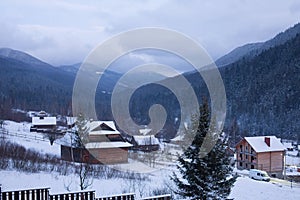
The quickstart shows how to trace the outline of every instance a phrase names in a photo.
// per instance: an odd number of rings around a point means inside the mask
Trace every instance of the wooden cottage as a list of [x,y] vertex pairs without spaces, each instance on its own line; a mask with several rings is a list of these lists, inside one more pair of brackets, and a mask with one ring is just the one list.
[[246,137],[241,140],[236,146],[236,153],[237,169],[256,169],[263,170],[267,172],[273,176],[281,176],[284,169],[284,161],[285,149],[283,145],[277,137],[273,136],[261,136],[257,137]]
[[89,130],[89,142],[84,146],[92,155],[95,158],[100,162],[104,164],[124,163],[128,162],[128,149],[133,146],[124,140],[119,131],[117,130],[113,121],[93,121],[88,124]]
[[48,117],[46,112],[42,111],[38,113],[37,116],[32,117],[32,125],[30,129],[30,132],[50,132],[56,129],[57,123],[56,117]]
[[133,136],[132,137],[132,143],[133,145],[132,150],[137,150],[147,152],[155,151],[159,150],[160,146],[159,144],[159,140],[153,135],[135,135]]

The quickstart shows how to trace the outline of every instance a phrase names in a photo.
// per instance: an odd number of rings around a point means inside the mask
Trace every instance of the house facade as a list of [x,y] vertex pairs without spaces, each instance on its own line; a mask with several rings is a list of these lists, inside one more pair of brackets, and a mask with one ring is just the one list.
[[88,142],[84,147],[89,151],[91,155],[101,163],[105,164],[124,163],[128,162],[128,149],[133,146],[126,141],[121,135],[119,131],[117,130],[113,121],[93,121],[88,124],[89,130]]
[[47,116],[47,113],[43,111],[40,111],[37,115],[32,117],[32,125],[30,129],[30,132],[50,132],[56,129],[57,124],[57,120],[56,117],[51,117]]
[[131,143],[133,144],[132,150],[147,152],[150,152],[159,150],[160,146],[159,140],[153,135],[135,135],[131,137],[133,138],[132,139]]
[[283,145],[280,141],[276,136],[259,136],[257,137],[246,137],[241,140],[236,146],[236,160],[238,169],[257,169],[262,170],[268,172],[271,176],[281,177],[284,169],[284,163],[285,149]]
[[61,157],[63,160],[79,162],[87,162],[97,164],[105,164],[128,163],[128,149],[133,146],[124,140],[120,133],[116,128],[113,121],[91,121],[93,122],[88,122],[87,126],[89,131],[88,138],[88,143],[84,144],[84,148],[77,148],[70,146],[61,145]]

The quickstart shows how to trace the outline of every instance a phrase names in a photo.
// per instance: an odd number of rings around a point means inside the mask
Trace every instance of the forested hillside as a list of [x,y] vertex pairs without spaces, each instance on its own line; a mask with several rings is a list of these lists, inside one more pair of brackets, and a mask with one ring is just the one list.
[[[299,24],[290,30],[278,35],[279,39],[275,38],[271,41],[280,41],[263,50],[255,55],[245,56],[236,61],[219,69],[225,85],[227,97],[227,114],[225,130],[231,132],[233,124],[239,128],[238,135],[244,134],[251,135],[275,135],[285,138],[299,138],[300,128],[299,124],[300,96],[300,33],[296,34]],[[11,118],[11,109],[15,108],[27,110],[45,110],[50,113],[71,114],[71,100],[73,84],[76,74],[79,65],[67,66],[61,68],[52,66],[35,60],[31,58],[23,61],[17,56],[6,56],[4,54],[0,56],[0,118],[5,119]],[[152,104],[163,104],[168,114],[168,118],[164,131],[171,137],[178,127],[180,120],[180,107],[177,99],[171,91],[157,84],[151,84],[142,87],[135,92],[129,104],[132,118],[139,124],[145,124],[149,123],[148,111]],[[100,85],[97,90],[96,101],[96,106],[98,117],[103,120],[112,120],[111,105],[111,93],[116,83],[122,75],[108,70],[103,76]],[[190,72],[184,75],[192,85],[200,101],[203,96],[208,96],[206,86],[198,74]],[[267,42],[261,46],[265,46],[271,42]]]
[[67,114],[70,109],[72,86],[73,88],[74,75],[60,70],[50,66],[44,65],[42,66],[23,62],[10,58],[0,57],[0,88],[1,86],[0,95],[0,112],[1,118],[10,118],[12,108],[28,110],[46,110],[53,113]]

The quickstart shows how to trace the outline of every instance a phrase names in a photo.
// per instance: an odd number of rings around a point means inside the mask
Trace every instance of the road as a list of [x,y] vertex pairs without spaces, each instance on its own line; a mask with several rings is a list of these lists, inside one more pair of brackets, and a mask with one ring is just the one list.
[[[291,184],[293,188],[294,187],[300,188],[300,183],[292,182],[292,185],[291,182],[289,180],[285,180],[277,178],[270,178],[270,183],[278,185],[287,186],[291,187]],[[249,177],[249,172],[245,170],[242,171],[238,170],[236,171],[235,172],[239,175],[243,175],[241,176]]]
[[282,185],[292,187],[290,186],[300,188],[300,183],[291,182],[293,183],[289,182],[291,181],[275,178],[271,178],[270,182],[274,184]]

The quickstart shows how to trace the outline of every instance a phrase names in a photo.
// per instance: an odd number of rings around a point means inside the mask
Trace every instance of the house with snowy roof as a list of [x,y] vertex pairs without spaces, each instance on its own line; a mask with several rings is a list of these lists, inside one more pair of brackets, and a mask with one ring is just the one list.
[[284,164],[285,148],[281,142],[280,139],[275,136],[260,136],[256,137],[244,137],[236,146],[236,153],[237,169],[256,169],[263,170],[269,173],[270,175],[280,177],[284,169]]
[[159,150],[160,146],[159,140],[154,136],[156,135],[134,135],[133,138],[132,143],[133,145],[132,150],[135,150],[147,152],[155,151]]
[[30,132],[49,132],[53,131],[56,127],[57,123],[57,121],[56,117],[49,117],[45,111],[40,111],[37,115],[32,117],[32,125],[30,129]]
[[126,142],[118,130],[117,130],[113,121],[92,121],[87,123],[87,127],[89,131],[88,138],[88,142],[84,146],[84,148],[73,147],[72,145],[61,145],[61,157],[63,160],[79,162],[88,162],[96,164],[105,164],[128,163],[128,149],[133,146],[130,143]]
[[88,142],[85,147],[93,156],[96,159],[100,162],[104,164],[123,163],[128,162],[128,149],[133,146],[130,143],[126,142],[118,130],[117,130],[113,121],[93,121],[88,124],[89,130]]

